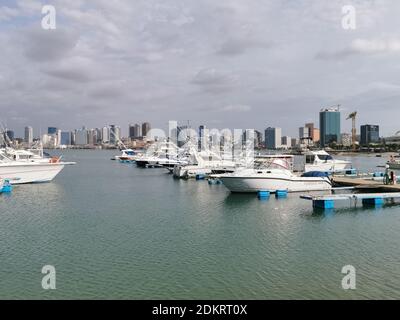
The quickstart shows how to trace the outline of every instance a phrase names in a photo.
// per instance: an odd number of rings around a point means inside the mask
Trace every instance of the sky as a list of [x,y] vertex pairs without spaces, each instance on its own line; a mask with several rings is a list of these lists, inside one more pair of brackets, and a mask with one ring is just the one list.
[[[17,135],[22,136],[24,126],[33,126],[35,135],[46,132],[48,126],[55,126],[67,131],[84,126],[91,128],[112,124],[120,125],[126,135],[129,123],[149,121],[153,127],[166,128],[169,120],[177,120],[184,125],[189,121],[193,127],[204,124],[211,128],[264,129],[269,126],[281,127],[284,135],[297,136],[299,127],[308,122],[315,122],[318,128],[318,113],[321,108],[340,104],[342,113],[342,132],[350,132],[351,120],[345,120],[348,113],[358,111],[357,124],[380,124],[382,136],[392,135],[400,129],[399,113],[400,91],[400,1],[394,0],[245,0],[45,0],[0,0],[0,122],[15,130]],[[56,8],[56,29],[46,30],[42,28],[42,8],[47,3]],[[342,11],[344,5],[354,6],[356,19],[355,29],[343,28],[342,21],[345,15]]]

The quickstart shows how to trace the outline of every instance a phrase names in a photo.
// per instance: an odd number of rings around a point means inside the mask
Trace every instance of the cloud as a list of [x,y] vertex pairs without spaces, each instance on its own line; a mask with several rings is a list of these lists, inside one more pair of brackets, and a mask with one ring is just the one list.
[[394,39],[354,39],[349,46],[341,50],[334,52],[320,52],[315,56],[319,59],[341,59],[346,58],[353,55],[364,55],[381,54],[385,54],[400,53],[400,40]]
[[75,32],[62,30],[59,29],[53,30],[34,29],[24,33],[23,44],[26,56],[31,60],[41,62],[45,62],[59,60],[69,55],[77,44],[78,36]]
[[231,38],[223,42],[217,53],[223,55],[237,55],[244,54],[247,50],[256,48],[260,49],[264,49],[269,48],[272,46],[266,42],[254,40],[242,38]]
[[250,106],[246,105],[237,104],[235,105],[228,105],[220,109],[221,112],[247,112],[251,111],[252,108]]
[[[318,123],[318,111],[323,105],[343,102],[344,107],[358,106],[360,118],[386,119],[384,128],[398,125],[386,110],[393,110],[398,104],[399,39],[398,35],[400,2],[392,0],[341,0],[323,1],[317,0],[281,1],[201,0],[134,0],[50,1],[57,9],[57,30],[40,30],[42,0],[4,0],[0,6],[0,92],[0,110],[3,118],[18,131],[24,125],[16,121],[15,114],[27,119],[25,124],[35,127],[55,125],[69,130],[83,125],[94,127],[113,122],[121,125],[125,134],[128,122],[150,121],[154,127],[162,127],[168,119],[218,124],[222,127],[257,128],[261,130],[268,126],[281,126],[285,134],[298,136],[297,128],[306,120]],[[343,30],[341,23],[343,3],[355,5],[357,13],[357,30]],[[385,105],[381,115],[374,113],[381,105]],[[291,115],[301,110],[301,114],[295,117]],[[350,123],[344,122],[344,131]]]
[[14,8],[11,8],[6,6],[2,6],[1,8],[0,6],[0,21],[8,21],[13,18],[17,17],[19,14],[18,10]]
[[211,92],[222,92],[227,90],[231,90],[238,85],[239,80],[238,76],[232,73],[227,72],[219,71],[214,68],[206,68],[197,72],[191,82],[192,83],[201,87],[203,90]]

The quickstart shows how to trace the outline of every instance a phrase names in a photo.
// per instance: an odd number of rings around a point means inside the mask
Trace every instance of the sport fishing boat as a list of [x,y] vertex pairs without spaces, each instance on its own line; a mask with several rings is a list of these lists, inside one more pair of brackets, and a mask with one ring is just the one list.
[[219,178],[228,189],[232,192],[251,192],[266,191],[275,192],[278,190],[286,190],[289,192],[299,192],[316,191],[329,190],[333,187],[331,181],[325,172],[309,172],[302,175],[292,172],[285,161],[281,159],[276,159],[266,168],[245,168],[236,170],[235,173],[219,175]]
[[57,174],[67,165],[72,165],[76,162],[63,162],[60,157],[50,157],[52,158],[41,157],[27,150],[17,150],[10,148],[6,148],[4,149],[0,149],[0,177],[9,180],[11,184],[37,183],[42,182],[48,182],[54,179]]
[[305,165],[304,172],[316,171],[329,172],[342,171],[347,169],[351,167],[352,163],[350,161],[335,159],[328,153],[324,150],[317,151],[310,151],[305,154],[306,159],[305,160]]

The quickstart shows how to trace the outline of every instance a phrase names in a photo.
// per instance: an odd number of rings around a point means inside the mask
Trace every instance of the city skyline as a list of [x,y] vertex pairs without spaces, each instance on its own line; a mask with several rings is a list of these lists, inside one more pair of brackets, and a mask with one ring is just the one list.
[[[253,2],[249,5],[238,1],[172,1],[167,4],[161,1],[93,1],[84,5],[80,2],[50,1],[57,11],[57,29],[44,31],[41,27],[41,2],[36,0],[18,1],[4,0],[0,9],[0,42],[3,46],[0,57],[4,63],[0,72],[2,121],[21,135],[26,125],[44,129],[50,124],[58,127],[77,128],[85,124],[90,128],[104,122],[120,124],[126,135],[127,119],[145,119],[156,127],[163,128],[170,117],[184,123],[188,118],[197,125],[204,123],[216,128],[255,128],[263,131],[266,125],[281,127],[289,136],[295,136],[301,123],[317,122],[316,111],[330,105],[341,104],[343,132],[350,132],[351,123],[343,120],[347,113],[359,111],[359,123],[381,123],[382,136],[393,135],[400,128],[391,114],[396,111],[400,98],[400,88],[396,71],[399,67],[400,42],[396,31],[399,25],[396,8],[400,9],[400,3],[388,0],[370,1],[310,1],[306,3],[285,1]],[[342,27],[343,5],[353,5],[357,16],[357,27],[353,30],[347,30]]]

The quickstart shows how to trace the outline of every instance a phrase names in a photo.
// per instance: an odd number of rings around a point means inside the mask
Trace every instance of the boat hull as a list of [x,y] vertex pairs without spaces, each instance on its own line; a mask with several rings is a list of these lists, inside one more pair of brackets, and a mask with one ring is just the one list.
[[400,161],[399,163],[395,162],[388,162],[387,164],[389,165],[389,169],[396,170],[400,170]]
[[61,171],[65,165],[64,163],[36,163],[34,164],[8,164],[6,165],[0,164],[0,176],[4,179],[9,179],[11,184],[18,184],[33,183],[48,182],[53,180]]
[[271,178],[259,177],[244,177],[222,176],[220,178],[224,185],[232,192],[239,192],[248,193],[262,191],[267,191],[274,192],[277,190],[286,190],[289,192],[300,192],[315,191],[330,190],[332,186],[330,181],[328,178],[324,177],[307,178],[303,177],[288,179],[272,177]]

